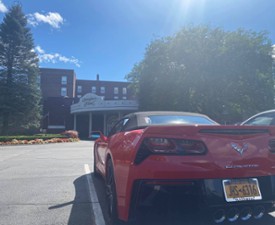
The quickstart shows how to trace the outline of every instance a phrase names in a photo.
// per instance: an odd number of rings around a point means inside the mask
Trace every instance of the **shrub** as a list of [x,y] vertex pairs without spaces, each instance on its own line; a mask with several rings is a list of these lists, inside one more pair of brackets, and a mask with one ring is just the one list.
[[62,133],[62,134],[69,138],[78,138],[78,132],[74,130],[68,130]]
[[31,144],[29,145],[36,144],[40,144],[57,143],[75,142],[79,141],[79,139],[77,138],[54,138],[48,139],[42,140],[44,139],[36,139],[38,138],[31,140],[21,140],[13,139],[10,141],[0,141],[0,146],[7,145],[14,145]]

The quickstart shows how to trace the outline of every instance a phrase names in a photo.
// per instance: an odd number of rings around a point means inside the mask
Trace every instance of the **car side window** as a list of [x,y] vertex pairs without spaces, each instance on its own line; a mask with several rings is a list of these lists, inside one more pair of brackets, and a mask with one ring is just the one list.
[[128,121],[130,119],[126,118],[123,118],[123,119],[117,122],[111,130],[108,136],[111,136],[117,133],[122,131],[123,129],[123,128]]
[[269,114],[260,115],[246,122],[245,125],[271,125],[275,122],[273,122],[275,117],[275,114],[273,113],[267,113]]
[[132,117],[128,119],[125,123],[124,128],[123,126],[123,131],[127,131],[135,129],[137,126],[137,122],[136,117]]

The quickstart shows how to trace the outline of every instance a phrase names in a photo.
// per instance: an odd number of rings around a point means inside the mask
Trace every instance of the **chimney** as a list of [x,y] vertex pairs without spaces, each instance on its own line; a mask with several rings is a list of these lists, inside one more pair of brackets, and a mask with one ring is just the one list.
[[99,74],[96,75],[96,80],[99,81]]

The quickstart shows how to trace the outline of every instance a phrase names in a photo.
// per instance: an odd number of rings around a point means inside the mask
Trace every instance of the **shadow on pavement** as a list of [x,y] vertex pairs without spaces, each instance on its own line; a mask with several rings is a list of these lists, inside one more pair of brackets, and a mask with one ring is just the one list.
[[72,205],[71,212],[68,221],[67,225],[94,225],[94,221],[92,212],[92,208],[88,188],[86,175],[84,175],[74,180],[73,184],[74,184],[75,189],[75,197],[72,201],[55,205],[49,207],[49,210],[53,210],[58,208],[65,207]]
[[[54,205],[49,207],[49,210],[54,210],[59,208],[72,206],[70,215],[68,221],[68,225],[94,225],[94,216],[92,211],[92,207],[90,199],[86,176],[92,176],[92,180],[94,184],[97,195],[103,214],[105,221],[107,221],[107,216],[106,212],[107,210],[105,194],[105,187],[103,179],[94,177],[93,172],[92,174],[84,175],[78,178],[74,181],[75,193],[75,198],[71,201]],[[138,214],[137,219],[135,223],[127,223],[127,225],[213,225],[214,223],[209,220],[206,220],[204,216],[198,213],[194,214],[188,214],[179,208],[176,211],[174,206],[173,210],[166,207],[148,207],[141,209]],[[275,224],[275,216],[267,215],[264,219],[258,220],[250,220],[245,222],[231,223],[221,223],[221,225],[225,225],[230,224],[235,225],[239,224],[246,225],[271,225]]]

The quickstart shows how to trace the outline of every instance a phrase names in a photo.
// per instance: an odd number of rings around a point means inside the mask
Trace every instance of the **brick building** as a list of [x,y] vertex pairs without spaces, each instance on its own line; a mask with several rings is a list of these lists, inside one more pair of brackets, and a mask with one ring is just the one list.
[[128,88],[129,84],[128,82],[106,81],[101,81],[98,74],[95,80],[78,80],[74,71],[75,70],[63,69],[58,69],[40,68],[40,79],[43,102],[43,113],[42,128],[47,130],[47,132],[59,132],[72,129],[79,131],[80,136],[87,137],[92,130],[99,130],[105,133],[107,133],[113,123],[122,116],[130,112],[136,111],[138,109],[138,105],[131,92]]

